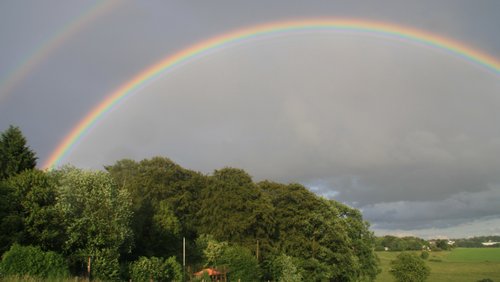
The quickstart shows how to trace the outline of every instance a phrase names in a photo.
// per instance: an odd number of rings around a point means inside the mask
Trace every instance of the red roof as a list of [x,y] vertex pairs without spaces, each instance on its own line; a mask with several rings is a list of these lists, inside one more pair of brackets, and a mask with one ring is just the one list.
[[221,275],[222,273],[215,270],[216,269],[210,268],[206,268],[200,271],[195,273],[194,275],[197,276],[202,276],[204,272],[207,272],[209,276]]

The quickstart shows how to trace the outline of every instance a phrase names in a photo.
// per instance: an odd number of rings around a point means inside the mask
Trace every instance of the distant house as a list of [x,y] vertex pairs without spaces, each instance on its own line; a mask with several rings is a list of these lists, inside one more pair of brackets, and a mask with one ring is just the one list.
[[487,242],[483,242],[482,245],[485,246],[492,246],[498,244],[500,244],[500,242],[493,242],[490,240]]
[[227,276],[227,270],[224,270],[220,271],[213,268],[205,268],[198,272],[194,273],[194,276],[202,278],[205,272],[210,278],[210,281],[203,281],[206,282],[216,281],[219,282],[226,282],[228,281]]

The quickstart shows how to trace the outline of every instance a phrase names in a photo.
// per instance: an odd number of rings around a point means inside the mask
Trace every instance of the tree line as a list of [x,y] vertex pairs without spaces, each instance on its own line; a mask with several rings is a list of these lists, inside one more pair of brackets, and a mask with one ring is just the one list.
[[[26,252],[46,256],[63,258],[67,275],[84,276],[91,268],[91,275],[102,280],[134,280],[178,281],[184,278],[195,279],[192,274],[206,267],[228,270],[231,281],[345,281],[374,280],[379,271],[377,258],[374,252],[375,238],[359,211],[336,201],[317,196],[300,183],[284,184],[271,181],[254,182],[249,174],[241,169],[228,167],[217,170],[208,175],[184,168],[165,157],[156,157],[139,161],[125,159],[104,167],[101,171],[86,170],[67,166],[49,172],[36,169],[36,155],[29,147],[19,128],[12,126],[2,133],[0,141],[0,250],[2,257],[0,276],[15,272],[16,258],[21,259]],[[183,238],[186,243],[186,268],[183,264]]]
[[500,243],[491,245],[484,245],[481,243],[492,242],[500,242],[500,236],[477,236],[477,237],[455,239],[451,239],[457,243],[454,244],[458,247],[483,248],[481,247],[490,248],[500,248]]

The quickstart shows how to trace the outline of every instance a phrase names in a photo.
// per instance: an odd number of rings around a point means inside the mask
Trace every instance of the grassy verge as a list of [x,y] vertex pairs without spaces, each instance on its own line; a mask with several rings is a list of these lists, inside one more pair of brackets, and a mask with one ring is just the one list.
[[[447,281],[460,282],[464,281],[473,282],[486,278],[490,278],[494,281],[500,281],[500,252],[490,251],[495,249],[477,248],[479,249],[463,249],[459,248],[449,252],[431,252],[429,259],[425,261],[431,269],[431,274],[428,281]],[[378,276],[376,281],[394,281],[393,276],[389,274],[390,262],[395,259],[399,252],[376,252],[380,259],[382,271]],[[419,255],[421,252],[414,252]]]

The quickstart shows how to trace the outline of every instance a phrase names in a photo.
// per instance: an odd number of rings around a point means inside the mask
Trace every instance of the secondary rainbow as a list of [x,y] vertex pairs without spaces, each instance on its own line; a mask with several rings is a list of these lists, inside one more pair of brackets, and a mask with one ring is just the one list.
[[39,65],[45,60],[60,46],[65,42],[99,17],[108,12],[120,2],[116,0],[111,1],[102,1],[98,2],[64,25],[45,41],[34,49],[29,56],[28,56],[6,75],[0,82],[0,101],[4,98],[8,96],[13,89]]
[[128,97],[138,92],[163,74],[177,66],[214,51],[220,48],[270,36],[292,33],[317,32],[329,31],[353,33],[391,38],[425,46],[440,50],[482,67],[492,72],[496,75],[500,74],[500,63],[497,59],[469,46],[442,36],[403,26],[388,23],[350,19],[306,19],[299,20],[276,22],[253,26],[226,33],[195,44],[163,59],[144,70],[112,92],[83,118],[58,145],[43,165],[44,169],[51,169],[57,166],[101,118],[115,108]]

